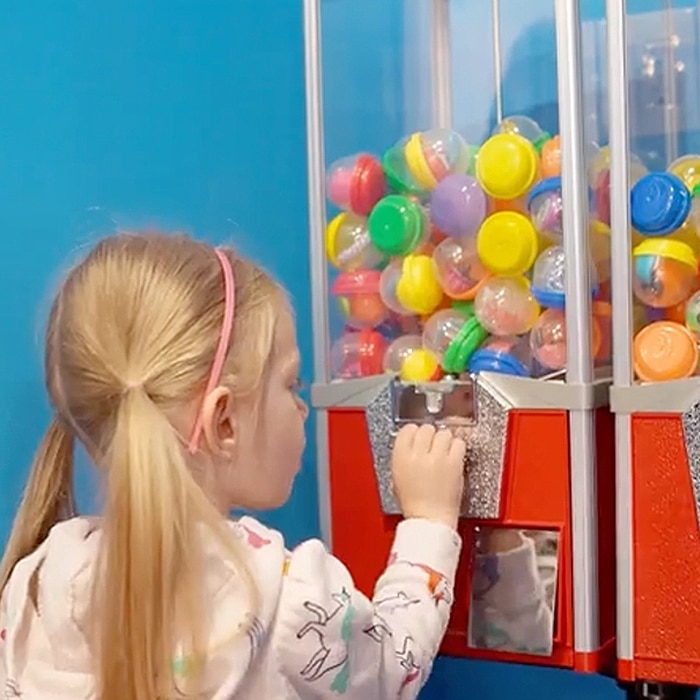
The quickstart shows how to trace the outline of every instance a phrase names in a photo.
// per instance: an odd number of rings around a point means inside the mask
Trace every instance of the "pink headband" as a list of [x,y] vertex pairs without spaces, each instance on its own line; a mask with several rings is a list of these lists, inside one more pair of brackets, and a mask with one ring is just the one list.
[[[235,299],[235,284],[232,266],[228,256],[220,249],[216,247],[215,252],[221,265],[224,282],[224,291],[225,301],[223,322],[220,337],[204,394],[204,398],[210,394],[220,381],[227,354],[229,349],[234,317]],[[200,408],[188,445],[189,452],[193,454],[197,451],[203,428],[203,419],[202,408]]]

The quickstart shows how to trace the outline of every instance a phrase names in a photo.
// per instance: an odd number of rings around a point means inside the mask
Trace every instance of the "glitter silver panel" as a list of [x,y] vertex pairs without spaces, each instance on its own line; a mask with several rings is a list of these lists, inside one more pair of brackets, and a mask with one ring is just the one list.
[[[477,381],[476,389],[477,425],[469,431],[467,458],[467,485],[462,516],[480,519],[497,519],[500,515],[504,455],[506,443],[509,407],[490,394],[487,388]],[[366,405],[366,418],[377,481],[383,511],[388,514],[399,514],[400,510],[393,492],[391,473],[391,454],[395,429],[391,384],[387,384],[376,397]]]
[[683,413],[682,422],[684,437],[691,480],[693,488],[696,508],[696,514],[700,522],[700,402],[696,402],[690,409]]
[[490,394],[486,387],[477,381],[476,390],[478,417],[476,429],[468,441],[467,466],[467,485],[463,515],[471,518],[494,519],[500,517],[500,510],[504,457],[507,438],[508,418],[508,408],[495,397]]
[[365,413],[377,481],[383,512],[390,514],[399,514],[400,510],[393,491],[391,472],[391,453],[395,431],[391,383],[389,381],[378,394],[366,406]]

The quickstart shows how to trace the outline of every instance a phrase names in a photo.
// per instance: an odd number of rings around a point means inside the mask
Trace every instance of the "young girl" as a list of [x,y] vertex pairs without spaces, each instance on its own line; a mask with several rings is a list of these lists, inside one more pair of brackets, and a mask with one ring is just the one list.
[[[46,340],[45,369],[54,418],[38,451],[0,569],[0,680],[6,696],[37,700],[162,700],[180,697],[225,700],[415,699],[428,674],[448,620],[461,541],[455,529],[463,490],[464,442],[449,431],[407,425],[397,437],[393,457],[393,482],[406,519],[398,526],[389,562],[370,601],[357,591],[346,568],[314,540],[288,553],[280,535],[248,517],[233,522],[226,517],[232,508],[268,509],[285,503],[301,463],[307,409],[297,394],[299,359],[292,314],[284,291],[254,265],[228,250],[216,249],[185,236],[120,234],[103,240],[66,278],[51,309]],[[75,518],[71,491],[74,441],[82,442],[104,480],[104,512],[100,518]]]
[[[406,518],[398,527],[390,559],[370,601],[355,589],[349,572],[315,540],[287,552],[280,535],[250,518],[227,520],[231,508],[272,508],[286,501],[302,457],[307,409],[297,394],[299,358],[292,315],[285,293],[258,268],[229,250],[217,249],[183,236],[121,234],[105,239],[68,275],[51,309],[46,340],[45,371],[54,417],[38,451],[0,569],[0,680],[6,696],[38,700],[162,700],[179,697],[250,700],[415,698],[427,676],[447,624],[460,545],[456,527],[463,486],[464,443],[449,432],[408,425],[397,437],[393,460],[395,487]],[[73,518],[72,463],[75,440],[81,441],[104,478],[104,514],[99,518]]]

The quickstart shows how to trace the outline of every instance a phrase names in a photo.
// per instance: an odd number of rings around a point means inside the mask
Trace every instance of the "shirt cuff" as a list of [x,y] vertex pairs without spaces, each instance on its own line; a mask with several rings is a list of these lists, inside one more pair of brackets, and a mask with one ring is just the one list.
[[401,522],[397,528],[390,562],[397,562],[404,561],[425,566],[439,572],[450,582],[454,582],[462,545],[462,541],[458,533],[444,524],[422,519],[408,519]]

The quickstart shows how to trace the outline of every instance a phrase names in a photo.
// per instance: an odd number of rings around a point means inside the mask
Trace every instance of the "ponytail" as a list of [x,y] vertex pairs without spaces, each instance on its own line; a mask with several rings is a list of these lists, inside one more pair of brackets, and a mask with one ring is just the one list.
[[222,527],[225,523],[191,475],[185,463],[181,444],[171,424],[141,386],[126,390],[118,410],[113,440],[106,456],[107,488],[102,559],[95,582],[96,633],[101,700],[149,700],[174,696],[173,666],[176,647],[186,660],[187,680],[192,681],[200,671],[206,654],[203,644],[204,624],[203,559],[201,531],[196,528],[198,523]]
[[5,589],[15,565],[22,559],[32,553],[47,536],[52,527],[61,520],[72,515],[74,511],[73,480],[73,455],[74,441],[72,432],[60,418],[54,417],[36,453],[25,489],[0,566],[0,592]]

